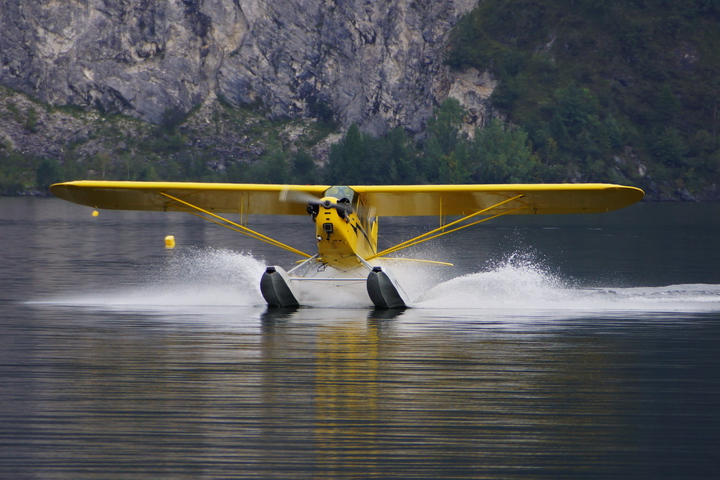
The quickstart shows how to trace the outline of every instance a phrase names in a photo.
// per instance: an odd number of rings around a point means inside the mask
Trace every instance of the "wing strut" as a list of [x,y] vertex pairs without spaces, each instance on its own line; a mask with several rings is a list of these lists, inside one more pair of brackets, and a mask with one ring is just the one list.
[[[256,239],[289,251],[307,258],[311,258],[311,255],[305,253],[283,243],[259,233],[246,227],[187,202],[163,192],[157,192],[161,195],[190,208],[176,207],[198,217],[229,229],[238,232]],[[193,209],[203,213],[213,218],[206,217],[195,212],[189,209]],[[214,218],[219,220],[214,220]]]
[[461,218],[448,224],[425,233],[366,258],[365,260],[371,260],[375,258],[387,255],[395,252],[447,234],[456,232],[462,229],[482,223],[495,218],[516,212],[529,207],[527,204],[492,216],[445,231],[448,227],[452,227],[470,219],[478,215],[480,215],[505,204],[521,198],[526,195],[520,194],[489,207]]

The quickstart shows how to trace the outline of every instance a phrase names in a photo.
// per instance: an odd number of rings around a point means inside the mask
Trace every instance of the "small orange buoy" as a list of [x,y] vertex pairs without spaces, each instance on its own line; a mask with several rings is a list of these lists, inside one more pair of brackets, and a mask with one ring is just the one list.
[[170,235],[169,235],[165,237],[165,247],[168,249],[173,249],[175,246],[176,245],[174,236]]

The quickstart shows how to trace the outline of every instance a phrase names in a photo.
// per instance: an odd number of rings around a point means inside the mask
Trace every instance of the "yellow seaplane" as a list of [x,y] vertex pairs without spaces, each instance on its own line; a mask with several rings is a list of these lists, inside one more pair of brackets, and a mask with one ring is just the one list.
[[[355,285],[364,283],[364,289],[377,309],[406,308],[411,301],[389,270],[377,264],[377,260],[401,250],[501,216],[513,214],[560,214],[599,213],[623,208],[641,200],[645,193],[638,188],[609,184],[554,184],[349,186],[237,184],[218,184],[175,182],[72,181],[53,185],[49,188],[53,194],[65,200],[99,209],[158,211],[185,211],[306,258],[289,271],[277,265],[268,266],[260,279],[260,290],[269,307],[289,307],[303,305],[302,287],[326,283]],[[308,215],[315,225],[317,253],[310,255],[247,227],[248,215]],[[440,227],[386,249],[378,250],[378,218],[402,216],[438,216]],[[220,214],[239,214],[239,221],[233,221]]]

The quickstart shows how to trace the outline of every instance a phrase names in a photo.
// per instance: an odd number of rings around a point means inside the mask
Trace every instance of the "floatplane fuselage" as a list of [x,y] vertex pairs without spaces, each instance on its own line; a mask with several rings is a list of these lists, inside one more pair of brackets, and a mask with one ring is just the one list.
[[377,255],[378,219],[373,216],[373,210],[365,205],[361,196],[346,186],[333,186],[326,191],[321,199],[308,201],[307,211],[315,224],[318,253],[288,272],[280,266],[269,266],[261,278],[261,293],[270,307],[291,307],[301,305],[298,283],[312,282],[340,284],[345,283],[358,283],[359,278],[365,279],[368,295],[377,308],[402,308],[408,305],[408,297],[391,274],[379,266],[371,266],[366,259],[371,259]]

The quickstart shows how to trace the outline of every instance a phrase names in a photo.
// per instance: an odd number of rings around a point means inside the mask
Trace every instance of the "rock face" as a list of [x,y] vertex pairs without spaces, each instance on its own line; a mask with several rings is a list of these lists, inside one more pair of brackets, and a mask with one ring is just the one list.
[[[345,125],[357,121],[365,131],[377,134],[399,125],[418,132],[434,106],[459,86],[442,61],[449,31],[460,16],[475,7],[479,0],[391,0],[384,2],[365,0],[35,0],[31,2],[5,2],[0,12],[1,84],[55,105],[93,106],[160,123],[165,112],[179,109],[183,111],[219,97],[232,104],[261,103],[275,117],[315,116],[326,119],[332,117]],[[455,91],[452,96],[463,97],[465,93]]]

